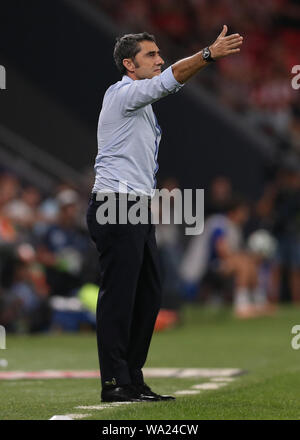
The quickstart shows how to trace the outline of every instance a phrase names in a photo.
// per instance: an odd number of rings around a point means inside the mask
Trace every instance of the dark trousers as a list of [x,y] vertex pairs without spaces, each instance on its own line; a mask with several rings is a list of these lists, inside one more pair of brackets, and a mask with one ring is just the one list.
[[[99,254],[100,286],[97,307],[97,340],[102,386],[109,384],[123,385],[133,383],[143,383],[142,368],[146,360],[155,323],[161,302],[161,284],[155,233],[155,227],[151,222],[151,211],[148,207],[149,224],[120,224],[117,217],[117,224],[98,224],[95,213],[102,202],[90,199],[87,214],[87,225],[92,239],[95,243]],[[128,210],[134,202],[128,201]]]

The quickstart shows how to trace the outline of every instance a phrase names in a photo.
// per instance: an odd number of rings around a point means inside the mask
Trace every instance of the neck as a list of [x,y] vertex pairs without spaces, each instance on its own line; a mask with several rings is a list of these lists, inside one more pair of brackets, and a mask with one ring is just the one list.
[[126,75],[133,80],[137,80],[138,79],[135,74],[136,73],[132,73],[127,71]]

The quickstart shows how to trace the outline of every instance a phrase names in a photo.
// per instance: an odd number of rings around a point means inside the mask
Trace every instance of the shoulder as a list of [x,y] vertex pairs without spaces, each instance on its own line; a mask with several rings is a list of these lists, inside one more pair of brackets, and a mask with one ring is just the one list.
[[117,92],[125,87],[130,85],[131,82],[134,82],[124,75],[122,79],[119,81],[111,85],[106,91],[104,97],[105,97],[113,93],[113,92]]

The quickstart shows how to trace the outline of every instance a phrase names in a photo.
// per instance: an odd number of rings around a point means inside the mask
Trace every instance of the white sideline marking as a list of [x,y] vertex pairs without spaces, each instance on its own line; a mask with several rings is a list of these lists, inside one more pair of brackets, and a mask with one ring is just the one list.
[[76,413],[76,414],[56,415],[52,416],[49,420],[67,420],[80,419],[85,418],[91,416],[91,414],[80,414]]
[[[145,368],[143,371],[145,377],[150,378],[167,378],[171,377],[180,378],[196,378],[203,377],[207,378],[212,377],[230,377],[242,374],[244,370],[236,369],[218,369],[196,368]],[[12,380],[23,379],[48,379],[71,378],[100,378],[99,370],[44,370],[40,371],[27,372],[23,371],[10,371],[0,372],[0,379]]]
[[180,372],[180,369],[176,368],[144,368],[143,371],[143,375],[150,378],[153,377],[153,378],[158,377],[164,378],[167,377],[174,377],[179,370]]
[[131,404],[136,402],[111,402],[109,403],[108,401],[107,405],[114,406],[122,405],[126,405]]
[[78,414],[74,413],[76,414],[67,414],[66,416],[71,418],[72,420],[75,419],[80,419],[84,418],[89,417],[92,415],[90,414]]
[[215,376],[222,377],[229,377],[241,374],[244,372],[239,369],[234,368],[228,369],[219,369],[197,368],[144,368],[143,371],[145,377],[155,378],[156,377],[175,377],[179,378],[188,377],[211,377]]
[[110,403],[104,403],[99,405],[85,406],[77,406],[74,408],[79,409],[87,409],[94,410],[92,409],[98,410],[99,408],[99,410],[107,408],[116,407],[122,405],[126,405],[134,403],[135,402],[112,402]]
[[214,390],[222,387],[223,386],[227,385],[227,383],[204,383],[200,384],[197,384],[192,386],[192,388],[199,390]]
[[97,410],[106,409],[110,407],[110,406],[94,405],[90,405],[92,406],[76,406],[75,409],[93,410]]
[[218,377],[211,378],[211,381],[216,382],[232,382],[236,379],[235,378],[219,377]]
[[74,370],[72,371],[68,370],[64,371],[60,370],[44,370],[40,371],[31,371],[27,372],[23,371],[10,371],[0,372],[0,379],[14,380],[19,379],[50,379],[71,378],[100,378],[99,370],[94,371],[86,370]]
[[193,390],[180,390],[178,391],[177,391],[173,394],[180,395],[193,395],[201,393],[199,392],[201,391]]
[[56,415],[52,416],[49,420],[72,420],[72,418],[67,415]]

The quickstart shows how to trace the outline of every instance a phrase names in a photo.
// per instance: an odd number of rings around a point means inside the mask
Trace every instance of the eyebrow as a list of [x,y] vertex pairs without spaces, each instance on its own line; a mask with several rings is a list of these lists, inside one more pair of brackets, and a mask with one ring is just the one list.
[[156,51],[150,51],[145,54],[147,57],[147,55],[151,55],[156,54],[156,53],[160,55],[161,54],[160,50]]

